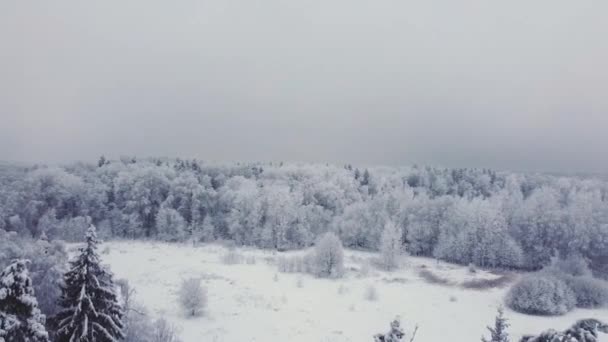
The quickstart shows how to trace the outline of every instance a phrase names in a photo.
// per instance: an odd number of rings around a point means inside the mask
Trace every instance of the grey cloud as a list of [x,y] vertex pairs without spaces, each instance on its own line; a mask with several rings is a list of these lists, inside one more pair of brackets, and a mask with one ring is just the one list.
[[608,97],[606,93],[608,78],[607,2],[601,1],[438,1],[348,1],[212,0],[171,2],[134,0],[85,3],[74,1],[36,2],[7,1],[0,4],[0,159],[57,162],[79,159],[92,160],[102,153],[115,158],[122,154],[185,156],[211,160],[290,160],[393,164],[418,163],[451,166],[469,166],[532,170],[583,171],[607,171],[605,149],[608,145]]

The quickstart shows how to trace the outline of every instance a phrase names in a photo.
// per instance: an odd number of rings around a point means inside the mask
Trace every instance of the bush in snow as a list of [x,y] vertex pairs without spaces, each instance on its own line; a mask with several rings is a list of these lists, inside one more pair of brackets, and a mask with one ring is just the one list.
[[507,294],[506,299],[506,304],[512,309],[518,312],[537,315],[561,315],[566,313],[573,309],[576,304],[576,298],[574,292],[568,287],[564,281],[550,274],[533,274],[524,276],[516,283],[511,288]]
[[179,300],[182,307],[187,313],[190,316],[197,316],[203,311],[206,306],[207,302],[207,295],[206,288],[202,287],[200,279],[196,278],[190,278],[182,281],[179,291]]
[[164,318],[160,318],[153,323],[154,328],[150,342],[179,342],[181,341],[178,335],[178,329]]
[[542,273],[549,274],[563,280],[566,284],[575,294],[577,307],[587,308],[600,307],[608,304],[608,282],[598,279],[593,278],[592,273],[588,266],[586,260],[579,255],[574,255],[564,259],[554,259],[551,265],[542,270]]
[[561,278],[574,293],[575,295],[577,307],[586,308],[602,307],[608,304],[608,282],[588,276],[583,276],[577,277],[566,275],[561,277]]
[[499,307],[497,311],[498,311],[497,315],[495,319],[494,327],[486,327],[490,333],[490,338],[489,340],[484,337],[480,338],[482,342],[509,342],[509,336],[507,332],[507,328],[509,327],[507,320],[504,316],[504,311],[502,307]]
[[393,270],[398,267],[399,260],[403,252],[402,241],[402,231],[395,224],[389,221],[385,226],[380,239],[380,262],[382,267],[387,270]]
[[328,232],[317,241],[314,251],[314,264],[317,275],[321,277],[333,277],[337,278],[342,276],[344,272],[344,260],[343,249],[341,241],[334,233]]
[[36,299],[27,267],[29,261],[25,260],[16,260],[0,273],[0,341],[13,341],[48,342],[48,334],[45,328],[45,317],[38,308],[38,304]]
[[122,303],[125,314],[123,321],[125,326],[123,330],[125,336],[122,342],[180,342],[178,335],[178,329],[161,317],[157,321],[152,321],[145,307],[135,300],[135,289],[131,288],[127,280],[120,279],[115,282],[120,289]]

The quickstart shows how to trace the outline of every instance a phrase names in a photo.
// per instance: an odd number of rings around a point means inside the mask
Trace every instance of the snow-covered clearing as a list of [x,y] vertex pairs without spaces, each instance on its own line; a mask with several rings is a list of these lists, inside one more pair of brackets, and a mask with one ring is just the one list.
[[[396,315],[400,315],[408,333],[418,324],[417,342],[464,341],[479,341],[482,334],[486,335],[485,326],[493,323],[496,309],[502,302],[506,289],[474,290],[464,289],[457,285],[467,279],[498,277],[482,270],[472,274],[466,268],[423,258],[404,257],[402,269],[394,272],[382,272],[373,267],[364,267],[377,255],[370,253],[345,251],[347,273],[343,279],[319,279],[307,274],[278,273],[274,260],[280,255],[290,255],[302,252],[282,253],[249,249],[238,250],[246,257],[255,257],[255,264],[224,265],[220,259],[227,249],[218,245],[193,246],[181,244],[167,244],[147,242],[108,242],[101,247],[110,247],[102,256],[103,262],[109,264],[116,278],[127,278],[136,290],[137,300],[143,303],[153,315],[165,317],[181,328],[181,336],[184,342],[214,341],[229,342],[258,341],[329,342],[351,341],[371,342],[373,333],[386,332],[389,323]],[[515,339],[526,333],[537,333],[548,328],[565,329],[578,319],[592,317],[608,321],[608,309],[594,310],[576,310],[562,317],[539,317],[522,315],[507,309],[506,314],[512,325],[509,331]],[[200,276],[208,289],[209,303],[204,315],[196,318],[186,318],[179,306],[176,293],[182,279]],[[432,285],[419,276],[420,269],[426,269],[451,281],[453,285]],[[366,291],[373,285],[379,297],[374,301],[365,300]],[[607,336],[602,336],[601,341],[608,342]]]

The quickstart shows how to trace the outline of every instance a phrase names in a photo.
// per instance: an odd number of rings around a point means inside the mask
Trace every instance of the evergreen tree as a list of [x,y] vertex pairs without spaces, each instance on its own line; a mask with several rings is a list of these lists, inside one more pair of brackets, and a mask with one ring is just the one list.
[[504,316],[504,311],[502,307],[498,307],[498,314],[495,319],[495,323],[493,328],[488,326],[487,328],[490,332],[491,336],[490,340],[489,340],[482,336],[482,342],[510,342],[509,337],[507,331],[506,331],[509,326],[507,320]]
[[15,342],[48,342],[48,334],[45,328],[45,316],[40,313],[32,284],[27,267],[29,260],[16,260],[0,273],[0,342],[8,341]]
[[62,290],[62,296],[59,302],[63,309],[56,317],[57,326],[57,342],[114,342],[124,338],[122,318],[123,312],[117,298],[111,272],[102,266],[97,251],[98,240],[96,234],[95,227],[91,225],[86,234],[86,246],[80,249],[81,254],[74,261],[70,262],[70,269],[64,276],[65,285]]

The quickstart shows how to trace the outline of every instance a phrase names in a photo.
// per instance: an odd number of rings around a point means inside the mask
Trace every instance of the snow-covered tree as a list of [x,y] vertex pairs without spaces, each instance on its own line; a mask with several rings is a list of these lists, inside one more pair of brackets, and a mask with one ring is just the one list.
[[163,206],[158,212],[156,218],[156,226],[158,238],[159,238],[165,241],[180,241],[186,238],[186,222],[177,210]]
[[333,232],[328,232],[319,239],[314,248],[314,262],[316,270],[316,274],[321,277],[341,277],[344,272],[344,264],[343,247],[339,238]]
[[385,226],[384,230],[381,236],[380,257],[381,266],[388,270],[392,270],[398,267],[399,259],[403,252],[402,241],[402,231],[390,220]]
[[179,299],[180,303],[189,316],[195,316],[199,315],[206,305],[207,301],[207,295],[206,290],[201,284],[201,280],[198,278],[190,278],[182,281],[179,291]]
[[48,334],[45,328],[45,316],[40,312],[28,270],[27,265],[30,261],[21,259],[15,261],[0,273],[0,342],[48,342]]
[[504,316],[504,311],[502,307],[499,307],[497,311],[497,315],[495,319],[494,327],[486,327],[490,333],[490,339],[486,339],[486,338],[482,336],[481,341],[484,342],[509,342],[509,336],[507,332],[509,325],[507,322],[508,321]]
[[124,338],[122,321],[123,311],[118,299],[112,273],[101,265],[100,258],[97,252],[98,242],[95,227],[91,225],[86,233],[86,246],[80,249],[80,255],[74,260],[70,262],[70,269],[64,276],[64,285],[60,302],[62,309],[55,318],[57,326],[57,342],[114,342]]

